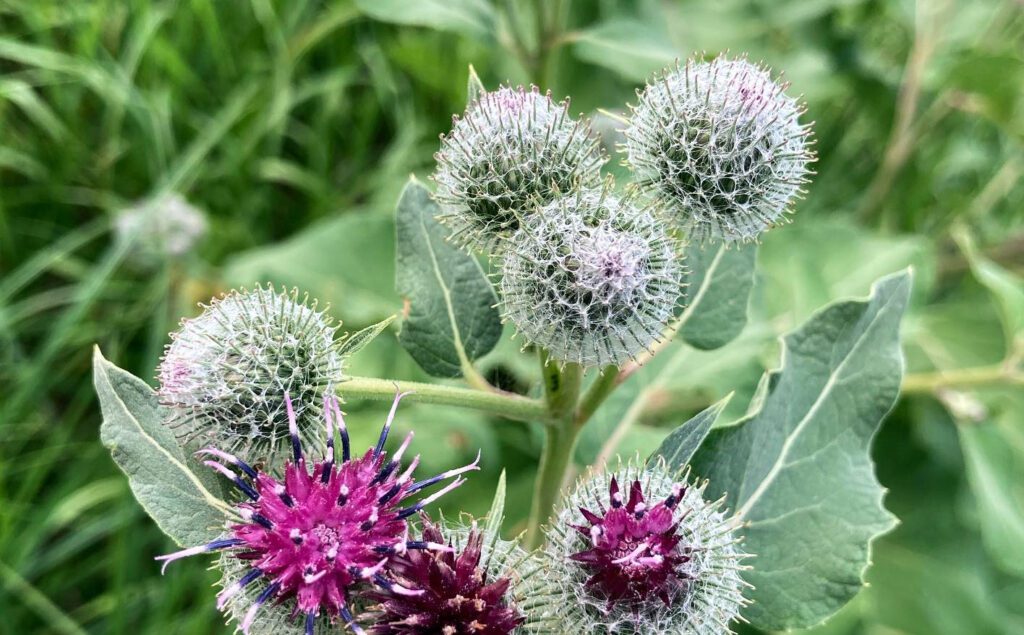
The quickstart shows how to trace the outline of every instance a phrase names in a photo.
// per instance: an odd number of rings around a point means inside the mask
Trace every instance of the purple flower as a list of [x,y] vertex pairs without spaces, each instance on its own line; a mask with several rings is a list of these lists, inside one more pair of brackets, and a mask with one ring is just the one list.
[[616,478],[612,478],[610,486],[610,507],[598,514],[581,507],[580,511],[589,524],[572,526],[589,539],[592,548],[570,555],[571,559],[584,565],[592,575],[585,584],[599,591],[609,604],[621,602],[632,605],[640,604],[650,597],[658,597],[668,606],[675,589],[685,583],[686,575],[679,566],[689,562],[691,550],[681,543],[678,521],[674,521],[674,511],[685,493],[685,487],[677,484],[667,499],[652,506],[645,501],[640,480],[634,480],[630,488],[628,500],[624,498]]
[[[422,589],[424,593],[413,596],[395,592],[375,593],[373,598],[380,602],[377,624],[371,631],[376,635],[510,635],[527,619],[509,600],[512,581],[508,576],[491,581],[482,558],[483,534],[474,527],[470,532],[464,548],[457,554],[450,540],[447,548],[409,552],[392,560],[389,566],[394,576],[404,587]],[[444,544],[444,538],[439,528],[424,515],[423,541],[429,544]]]
[[[240,623],[241,630],[247,634],[263,604],[294,599],[293,617],[304,616],[306,633],[311,634],[320,615],[342,620],[355,634],[365,632],[355,623],[350,606],[354,595],[362,586],[375,585],[397,595],[413,597],[425,594],[424,590],[405,586],[388,577],[387,567],[393,556],[419,550],[449,550],[443,545],[408,539],[408,518],[465,481],[459,477],[437,492],[411,505],[401,506],[407,498],[438,483],[478,468],[479,456],[473,464],[416,482],[411,477],[420,459],[416,456],[404,470],[400,462],[413,437],[411,432],[391,458],[383,449],[402,394],[397,394],[377,445],[358,458],[350,457],[350,441],[337,399],[325,399],[327,447],[324,459],[309,466],[302,452],[296,418],[289,399],[285,399],[290,427],[293,461],[286,463],[282,482],[254,468],[235,456],[210,447],[199,452],[212,458],[204,463],[228,477],[248,499],[236,506],[242,521],[230,524],[228,536],[200,546],[156,558],[167,563],[199,553],[226,550],[249,565],[248,572],[218,595],[218,609],[250,584],[266,584]],[[342,438],[342,461],[335,463],[334,427]]]

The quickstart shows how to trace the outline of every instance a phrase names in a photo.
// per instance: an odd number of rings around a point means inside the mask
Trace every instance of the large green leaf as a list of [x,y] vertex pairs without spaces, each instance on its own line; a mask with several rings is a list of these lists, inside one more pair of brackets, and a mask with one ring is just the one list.
[[688,343],[698,349],[709,350],[720,348],[740,334],[747,322],[747,310],[751,290],[753,286],[757,252],[757,244],[734,246],[721,244],[693,245],[687,252],[687,266],[688,270],[685,303],[686,307],[681,318],[684,322],[678,334]]
[[495,29],[496,15],[493,6],[486,0],[356,0],[356,6],[365,14],[379,21],[408,25],[423,26],[441,30],[452,31],[484,39],[492,37]]
[[806,324],[783,338],[783,365],[768,386],[759,410],[737,425],[713,430],[692,461],[696,474],[710,479],[709,496],[727,495],[727,502],[746,523],[745,549],[756,556],[745,578],[755,587],[745,616],[756,626],[774,630],[809,627],[832,615],[860,590],[869,560],[870,541],[892,528],[896,520],[882,505],[883,490],[876,478],[868,449],[877,429],[897,399],[903,368],[899,338],[900,321],[909,300],[911,277],[906,271],[877,281],[868,300],[838,302],[815,314]]
[[97,348],[93,354],[94,382],[103,417],[100,433],[101,441],[109,449],[116,463],[128,477],[131,489],[138,501],[163,531],[180,545],[192,546],[208,542],[222,533],[230,508],[227,504],[212,493],[211,479],[200,477],[194,469],[195,463],[185,455],[169,428],[164,425],[156,395],[146,383],[107,361]]
[[576,35],[573,51],[581,60],[610,69],[631,80],[642,82],[653,73],[662,69],[673,63],[679,55],[663,28],[633,19],[616,18],[596,25]]
[[413,177],[403,191],[397,207],[396,288],[407,300],[406,313],[399,338],[401,343],[422,368],[432,375],[440,377],[456,377],[474,360],[492,350],[500,338],[502,330],[495,291],[476,259],[451,245],[445,239],[447,232],[435,219],[439,209],[426,188]]

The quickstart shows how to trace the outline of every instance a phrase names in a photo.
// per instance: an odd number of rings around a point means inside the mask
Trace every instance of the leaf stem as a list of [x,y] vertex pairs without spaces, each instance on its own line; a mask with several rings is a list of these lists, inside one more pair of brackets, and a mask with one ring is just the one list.
[[410,392],[408,399],[415,402],[448,405],[473,409],[522,421],[539,421],[548,422],[550,418],[547,407],[543,401],[501,391],[489,391],[443,385],[362,377],[349,377],[337,387],[337,393],[346,398],[359,398],[375,400],[391,400],[397,391]]
[[953,370],[909,374],[905,376],[902,385],[902,391],[907,394],[931,393],[942,389],[973,388],[995,385],[1013,385],[1024,386],[1024,372],[1004,364],[977,367]]

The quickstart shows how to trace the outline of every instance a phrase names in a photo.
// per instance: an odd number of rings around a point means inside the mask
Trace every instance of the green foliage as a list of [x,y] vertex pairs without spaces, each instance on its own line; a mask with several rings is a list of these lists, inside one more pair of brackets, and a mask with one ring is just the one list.
[[[539,83],[558,99],[571,94],[573,113],[622,108],[648,71],[696,50],[746,52],[780,70],[806,100],[819,142],[818,174],[792,225],[770,231],[760,245],[746,328],[726,345],[708,352],[679,337],[651,363],[630,375],[583,430],[576,459],[653,452],[675,427],[735,391],[718,422],[740,418],[765,369],[778,364],[777,337],[837,298],[864,295],[874,279],[912,264],[915,269],[913,301],[905,324],[906,395],[884,425],[872,452],[889,509],[902,525],[873,543],[868,586],[834,619],[812,632],[993,633],[1024,633],[1024,583],[1000,532],[1017,526],[1011,501],[1020,478],[1020,384],[1008,316],[1021,276],[1022,113],[1021,8],[1006,1],[897,3],[846,0],[483,2],[429,3],[280,1],[42,0],[9,2],[0,11],[0,129],[0,466],[0,615],[11,632],[102,633],[220,633],[225,629],[209,598],[216,575],[196,561],[163,578],[151,557],[168,549],[168,539],[136,502],[131,488],[97,435],[101,412],[89,374],[92,342],[134,375],[150,379],[168,330],[217,292],[259,280],[297,286],[326,302],[351,331],[400,313],[403,299],[394,292],[394,204],[410,173],[429,174],[438,138],[471,94],[460,77],[471,62],[486,85]],[[398,425],[429,431],[434,465],[449,467],[485,448],[483,470],[444,507],[486,514],[502,467],[507,471],[506,536],[523,529],[540,445],[536,428],[454,408],[412,404]],[[134,202],[174,191],[208,213],[210,235],[193,253],[142,272],[109,232],[113,215]],[[420,380],[429,378],[390,334],[383,333],[352,360],[352,374]],[[536,364],[506,337],[478,363],[483,376],[514,393],[526,393],[537,380]],[[352,399],[347,406],[353,435],[371,443],[386,405]],[[545,25],[555,48],[540,56],[534,24]],[[1002,301],[984,271],[993,266],[1011,291]],[[985,369],[981,383],[953,381]],[[950,228],[970,235],[969,251]]]
[[770,380],[758,408],[740,423],[713,432],[694,458],[694,470],[710,480],[711,495],[726,495],[727,504],[746,522],[746,549],[757,556],[757,564],[745,574],[755,588],[746,617],[755,625],[772,629],[810,627],[828,618],[859,591],[869,559],[869,541],[894,526],[895,518],[881,506],[883,489],[877,482],[869,455],[870,442],[897,398],[903,366],[899,344],[899,325],[910,296],[910,274],[900,274],[878,282],[869,300],[838,303],[820,311],[804,326],[784,338],[783,364]]
[[367,15],[386,22],[430,27],[441,30],[449,30],[477,37],[484,38],[492,36],[497,16],[489,0],[423,0],[411,4],[402,0],[356,0],[355,5]]
[[407,306],[398,340],[427,373],[441,377],[456,377],[462,375],[472,362],[493,349],[502,333],[502,327],[496,306],[497,297],[480,264],[476,259],[446,242],[447,231],[434,219],[440,210],[424,186],[413,178],[406,187],[399,201],[397,211],[397,246],[396,287],[406,299]]
[[649,460],[663,459],[670,471],[678,471],[689,465],[691,460],[705,440],[718,418],[730,399],[731,395],[702,411],[694,417],[681,425],[666,438]]
[[683,304],[685,308],[682,318],[684,323],[678,334],[690,345],[701,350],[712,350],[722,347],[740,334],[747,322],[747,307],[751,290],[753,286],[757,252],[757,244],[737,245],[718,244],[692,245],[687,251],[687,286]]
[[161,410],[154,391],[142,381],[105,360],[97,347],[94,357],[94,379],[104,421],[100,429],[101,440],[111,451],[115,461],[127,476],[135,497],[164,532],[182,546],[205,544],[222,533],[229,507],[213,493],[220,489],[209,481],[198,476],[195,462],[183,452],[170,429],[164,425],[165,415]]

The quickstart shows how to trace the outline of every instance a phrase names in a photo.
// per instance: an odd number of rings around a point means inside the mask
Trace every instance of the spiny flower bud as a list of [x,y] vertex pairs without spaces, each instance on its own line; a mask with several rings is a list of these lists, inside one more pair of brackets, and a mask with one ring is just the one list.
[[560,198],[543,207],[513,236],[504,252],[500,284],[502,313],[530,343],[546,348],[553,360],[591,365],[620,365],[650,347],[660,336],[680,298],[683,269],[676,242],[668,235],[659,219],[649,209],[639,208],[633,199],[620,199],[610,192],[588,191]]
[[549,544],[545,551],[550,559],[551,584],[562,596],[554,605],[561,608],[559,616],[568,631],[604,635],[667,633],[682,635],[708,635],[726,632],[744,604],[741,559],[734,528],[721,509],[722,501],[708,502],[703,499],[704,484],[691,483],[686,473],[670,473],[661,462],[640,468],[631,464],[621,465],[612,473],[592,474],[584,478],[565,502],[548,533]]
[[600,180],[600,169],[605,160],[585,121],[572,119],[568,101],[557,103],[534,88],[530,90],[502,87],[495,91],[485,93],[467,109],[463,117],[454,117],[451,133],[442,137],[441,147],[436,156],[438,166],[434,179],[437,185],[436,199],[443,209],[438,219],[452,229],[450,238],[455,244],[477,250],[488,250],[517,229],[521,221],[529,216],[536,207],[547,203],[560,193],[572,193],[579,187],[595,186]]
[[652,82],[641,93],[625,133],[627,157],[640,187],[662,200],[672,219],[695,239],[750,240],[782,220],[807,179],[813,155],[809,148],[809,126],[798,122],[804,106],[783,93],[789,85],[776,83],[766,69],[741,59],[718,58],[710,61],[690,61]]
[[168,345],[158,370],[160,401],[170,409],[170,424],[186,443],[210,443],[252,461],[272,458],[287,442],[289,431],[284,396],[289,393],[294,400],[299,431],[305,441],[317,442],[317,435],[308,434],[319,427],[319,405],[341,379],[343,362],[335,335],[337,327],[325,313],[317,310],[317,302],[299,301],[297,291],[279,293],[269,286],[248,291],[234,291],[211,303],[197,318],[184,320]]
[[527,622],[527,617],[516,603],[523,571],[518,569],[530,557],[516,546],[485,534],[475,526],[450,530],[448,537],[424,515],[421,542],[448,547],[444,549],[410,551],[392,560],[388,567],[396,581],[404,587],[424,590],[423,594],[415,596],[392,591],[375,593],[373,598],[379,602],[371,631],[375,635],[511,635]]
[[[292,460],[283,467],[283,478],[278,479],[231,454],[211,447],[197,453],[211,458],[204,463],[228,478],[246,498],[235,507],[240,520],[229,525],[226,536],[209,543],[156,558],[166,566],[175,560],[204,553],[223,552],[245,566],[224,566],[225,582],[217,602],[218,609],[226,609],[246,635],[295,632],[313,635],[319,625],[340,622],[353,632],[364,633],[352,612],[361,592],[373,586],[407,597],[424,596],[427,589],[406,586],[387,572],[392,558],[418,550],[447,552],[450,548],[436,542],[409,540],[408,518],[465,482],[461,475],[479,468],[477,462],[417,482],[412,477],[420,459],[417,455],[404,469],[400,463],[414,436],[411,432],[390,458],[384,448],[402,394],[397,395],[376,446],[368,449],[362,456],[352,458],[346,425],[336,397],[325,400],[326,448],[322,461],[308,461],[299,436],[295,414],[287,398]],[[408,498],[450,479],[447,485],[415,503],[402,507]],[[341,461],[335,461],[335,430],[342,440]],[[287,618],[273,608],[286,606]]]
[[115,218],[114,227],[117,240],[123,244],[129,244],[129,257],[139,265],[147,266],[186,254],[200,241],[207,231],[207,221],[204,212],[193,206],[180,194],[169,193],[139,203],[118,212]]

